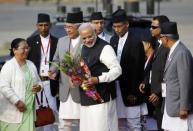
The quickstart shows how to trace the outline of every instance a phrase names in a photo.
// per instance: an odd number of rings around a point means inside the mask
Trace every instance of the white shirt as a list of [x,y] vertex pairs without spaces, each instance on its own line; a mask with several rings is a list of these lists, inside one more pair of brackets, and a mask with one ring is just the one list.
[[72,39],[71,40],[71,44],[73,48],[78,44],[79,44],[80,40],[80,36],[76,37],[78,38]]
[[158,43],[159,41],[159,48],[162,44],[162,42],[159,38]]
[[179,43],[181,41],[179,40],[178,41],[177,40],[173,46],[172,44],[172,48],[171,46],[168,56],[168,59],[170,59],[171,55]]
[[40,76],[48,76],[47,72],[49,69],[49,65],[48,61],[49,63],[50,51],[51,42],[50,44],[51,41],[50,40],[50,35],[46,36],[48,37],[42,37],[40,34],[41,42],[41,55],[40,70]]
[[149,62],[152,57],[153,54],[154,55],[154,53],[153,53],[150,55],[149,55],[145,63],[144,68],[145,70]]
[[100,38],[109,43],[110,41],[111,36],[105,33],[106,32],[102,32],[97,36]]
[[[154,56],[154,53],[152,53],[148,58],[145,63],[144,70],[146,69],[147,65],[152,57],[153,54]],[[150,70],[149,83],[151,83],[151,81],[152,71]]]
[[117,51],[117,57],[120,63],[122,51],[125,44],[126,40],[128,36],[128,31],[127,34],[126,32],[124,36],[119,38],[118,46]]
[[115,53],[113,49],[110,45],[105,45],[105,46],[102,51],[99,60],[100,58],[100,62],[106,65],[109,70],[108,72],[103,72],[102,75],[99,76],[99,81],[100,83],[105,82],[110,82],[114,80],[120,75],[121,75],[122,71],[122,70],[118,61]]

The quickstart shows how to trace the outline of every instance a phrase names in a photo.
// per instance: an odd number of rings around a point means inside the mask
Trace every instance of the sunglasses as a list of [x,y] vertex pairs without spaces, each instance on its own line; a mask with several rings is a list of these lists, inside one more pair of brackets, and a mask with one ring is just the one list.
[[155,29],[160,27],[159,26],[151,26],[151,29]]

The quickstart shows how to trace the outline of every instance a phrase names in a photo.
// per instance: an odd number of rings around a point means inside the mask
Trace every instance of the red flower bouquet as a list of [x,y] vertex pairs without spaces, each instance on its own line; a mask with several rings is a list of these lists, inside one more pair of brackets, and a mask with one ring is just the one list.
[[91,77],[91,74],[89,69],[82,57],[79,55],[75,57],[74,57],[69,53],[71,52],[66,52],[64,55],[64,60],[63,58],[62,62],[56,63],[58,62],[50,62],[53,64],[60,70],[71,78],[72,81],[77,81],[82,84],[80,86],[87,96],[90,97],[94,100],[102,103],[103,101],[103,100],[100,95],[97,91],[95,87],[94,86],[90,87],[86,87],[83,83],[82,85],[83,81],[84,81]]

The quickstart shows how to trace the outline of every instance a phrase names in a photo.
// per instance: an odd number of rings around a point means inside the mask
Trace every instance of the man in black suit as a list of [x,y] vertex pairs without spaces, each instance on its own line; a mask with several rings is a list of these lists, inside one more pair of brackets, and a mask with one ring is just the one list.
[[161,112],[163,97],[162,99],[161,92],[161,84],[163,80],[163,74],[166,61],[169,50],[163,46],[161,41],[160,38],[160,34],[161,30],[160,26],[165,22],[168,22],[169,20],[166,16],[162,15],[161,16],[157,16],[153,18],[151,26],[151,32],[152,36],[156,38],[156,45],[154,57],[152,65],[151,85],[151,93],[149,97],[149,102],[153,103],[153,104],[155,108],[155,115],[157,122],[158,130],[161,131],[162,131],[161,126],[163,114],[162,110]]
[[[50,34],[49,32],[50,26],[51,28],[50,18],[48,14],[38,14],[38,20],[36,25],[38,30],[39,34],[31,37],[27,39],[27,43],[29,44],[30,50],[28,58],[30,60],[36,65],[38,72],[42,81],[43,86],[45,93],[43,96],[43,105],[47,106],[47,103],[45,99],[45,94],[47,98],[49,105],[56,113],[57,111],[56,96],[58,93],[58,81],[56,80],[50,80],[48,79],[49,61],[52,61],[57,45],[58,39]],[[44,126],[44,131],[53,131],[54,129],[52,124],[50,125]],[[41,98],[41,96],[39,92],[38,96],[40,100]]]
[[[144,99],[143,95],[139,90],[139,86],[143,79],[144,74],[144,70],[145,56],[143,46],[140,42],[132,33],[128,31],[129,23],[126,14],[125,10],[120,9],[113,13],[112,21],[113,23],[113,28],[115,32],[115,34],[111,39],[110,43],[114,49],[117,55],[117,57],[119,61],[122,68],[122,74],[116,82],[117,86],[117,109],[119,121],[118,122],[119,130],[122,131],[141,131],[141,120],[140,122],[141,116],[145,113],[147,113],[147,108],[144,103]],[[143,112],[142,114],[140,113]]]

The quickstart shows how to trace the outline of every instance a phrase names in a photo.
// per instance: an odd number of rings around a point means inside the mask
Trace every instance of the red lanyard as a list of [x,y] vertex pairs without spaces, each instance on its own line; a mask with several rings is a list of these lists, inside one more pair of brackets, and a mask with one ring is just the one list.
[[48,47],[47,45],[46,53],[44,50],[42,42],[41,41],[41,46],[43,54],[45,57],[45,66],[46,64],[48,51],[51,43],[51,39],[49,37]]

